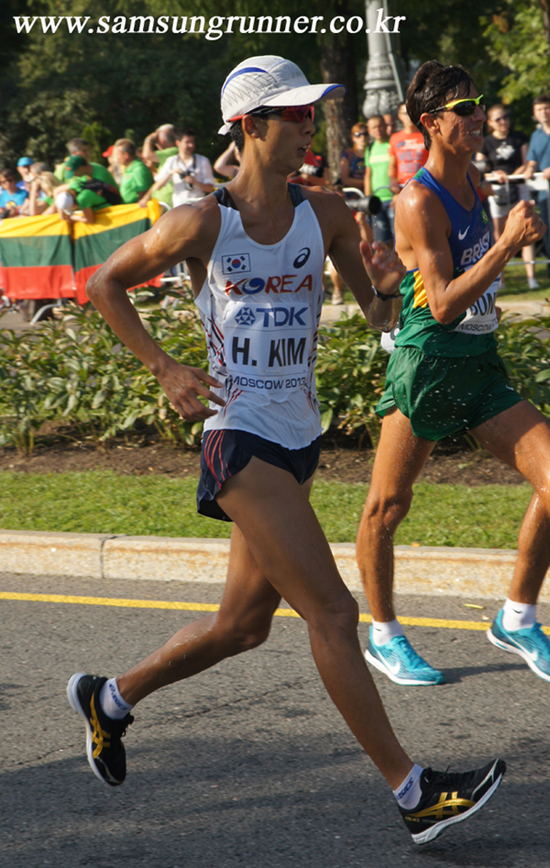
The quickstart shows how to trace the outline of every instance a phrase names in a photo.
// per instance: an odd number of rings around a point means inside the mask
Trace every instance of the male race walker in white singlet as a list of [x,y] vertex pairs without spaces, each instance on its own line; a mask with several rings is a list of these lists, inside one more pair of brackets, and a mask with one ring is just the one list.
[[[422,844],[476,812],[495,792],[506,766],[496,759],[481,769],[461,774],[438,773],[413,763],[395,737],[363,657],[357,635],[358,607],[340,576],[309,499],[319,449],[320,423],[314,378],[317,332],[322,300],[321,277],[325,255],[329,255],[373,326],[391,329],[401,307],[398,289],[404,270],[397,257],[380,245],[360,244],[357,224],[340,196],[312,191],[301,192],[286,183],[288,175],[300,168],[314,132],[314,102],[342,91],[338,85],[311,85],[296,65],[280,57],[247,58],[228,76],[222,90],[223,134],[230,131],[242,156],[239,173],[222,194],[171,210],[153,228],[118,250],[88,284],[89,297],[120,338],[158,379],[172,405],[186,420],[206,420],[198,498],[200,512],[233,522],[228,574],[220,610],[181,629],[157,651],[115,679],[77,673],[68,682],[68,700],[86,723],[88,760],[98,779],[115,786],[124,782],[126,766],[122,735],[133,718],[129,712],[139,701],[161,687],[189,677],[266,641],[274,612],[283,596],[307,623],[313,657],[327,691],[357,739],[393,789],[399,809],[414,840]],[[162,351],[145,330],[127,295],[127,289],[185,259],[206,334],[211,373],[181,365]],[[198,397],[210,400],[207,408]]]

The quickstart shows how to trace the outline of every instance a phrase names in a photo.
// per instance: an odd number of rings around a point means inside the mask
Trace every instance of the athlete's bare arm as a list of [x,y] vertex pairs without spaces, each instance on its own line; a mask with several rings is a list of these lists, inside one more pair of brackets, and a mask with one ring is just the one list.
[[162,217],[150,230],[126,243],[93,275],[87,285],[87,295],[115,333],[157,378],[171,403],[183,418],[194,422],[215,414],[198,400],[199,395],[222,406],[224,402],[207,387],[211,386],[219,388],[223,385],[202,370],[179,364],[161,349],[149,335],[127,294],[129,288],[143,283],[184,260],[189,260],[194,292],[197,295],[206,276],[206,268],[218,234],[221,220],[217,201],[206,199],[197,204],[175,208]]
[[[355,297],[371,327],[388,331],[397,323],[402,304],[399,287],[406,270],[396,254],[381,243],[375,241],[372,246],[361,241],[359,228],[350,210],[338,194],[316,194],[308,191],[307,195],[318,219],[325,243],[325,249],[338,272]],[[395,297],[386,301],[376,297],[372,290],[373,284],[382,295]]]
[[451,222],[439,197],[420,183],[411,181],[402,192],[396,203],[396,249],[408,270],[419,268],[422,277],[432,315],[440,324],[449,324],[478,300],[498,276],[508,261],[524,246],[543,238],[545,226],[535,212],[533,203],[522,201],[511,210],[504,231],[498,240],[474,266],[453,280],[452,256],[448,241],[451,231]]

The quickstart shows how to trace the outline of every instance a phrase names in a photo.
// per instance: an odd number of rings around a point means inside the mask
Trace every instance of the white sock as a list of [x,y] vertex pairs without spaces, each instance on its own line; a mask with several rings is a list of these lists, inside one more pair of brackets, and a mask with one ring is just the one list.
[[503,617],[502,622],[505,630],[512,631],[531,627],[535,624],[536,618],[536,605],[518,603],[507,598],[503,607]]
[[121,695],[115,677],[105,682],[100,694],[100,705],[104,713],[109,717],[113,719],[121,719],[127,715],[131,710],[133,706],[126,702]]
[[394,637],[404,635],[403,629],[397,618],[390,622],[382,622],[372,621],[372,630],[371,634],[374,645],[379,646],[385,644]]
[[415,764],[408,775],[397,789],[393,791],[395,797],[400,807],[406,809],[410,809],[414,807],[419,803],[422,793],[420,785],[420,778],[423,768]]

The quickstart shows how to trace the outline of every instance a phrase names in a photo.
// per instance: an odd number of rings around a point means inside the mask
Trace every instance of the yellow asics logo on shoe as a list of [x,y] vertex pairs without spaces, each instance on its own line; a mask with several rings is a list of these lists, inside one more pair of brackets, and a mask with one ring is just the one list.
[[470,800],[462,798],[458,798],[458,792],[454,791],[449,798],[449,793],[441,793],[439,800],[436,804],[410,815],[406,815],[406,819],[415,821],[421,819],[430,819],[441,820],[447,817],[458,815],[462,812],[460,809],[469,809],[476,803]]
[[95,698],[93,694],[90,703],[91,716],[90,717],[90,722],[92,726],[92,741],[96,746],[93,752],[94,759],[97,759],[104,747],[109,749],[110,745],[110,734],[102,730],[101,726],[99,722],[95,708]]

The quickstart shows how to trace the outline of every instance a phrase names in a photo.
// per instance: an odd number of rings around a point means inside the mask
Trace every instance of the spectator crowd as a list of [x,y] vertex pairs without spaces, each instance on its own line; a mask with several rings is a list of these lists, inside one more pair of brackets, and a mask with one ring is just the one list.
[[[218,179],[233,179],[239,170],[240,155],[233,141],[212,166],[208,158],[195,152],[195,131],[191,128],[176,129],[172,124],[164,124],[145,138],[141,147],[128,138],[117,139],[103,154],[107,167],[90,159],[91,144],[81,137],[68,141],[66,158],[53,168],[28,156],[18,158],[15,169],[0,169],[0,219],[57,213],[65,221],[92,223],[98,210],[110,206],[136,203],[145,208],[150,198],[156,198],[167,208],[196,201],[214,190]],[[336,190],[350,200],[367,197],[371,208],[355,210],[363,239],[394,243],[394,212],[396,196],[425,163],[428,155],[422,133],[412,123],[403,102],[395,114],[376,114],[354,125],[350,131],[350,146],[342,152],[337,183],[332,185],[326,158],[309,147],[301,170],[289,179],[293,183]],[[483,180],[478,190],[497,239],[503,231],[509,211],[518,200],[534,198],[526,183],[538,171],[546,181],[550,181],[550,95],[542,94],[533,101],[533,115],[536,126],[530,138],[513,130],[510,109],[500,104],[491,106],[487,113],[487,131],[482,150],[476,157],[477,165],[489,180]],[[529,288],[538,288],[534,270],[534,249],[528,246],[523,252]],[[332,268],[333,304],[342,304],[345,288],[336,270]],[[538,203],[547,224],[548,190],[538,191]],[[544,244],[546,256],[550,261],[550,240],[547,228]]]

